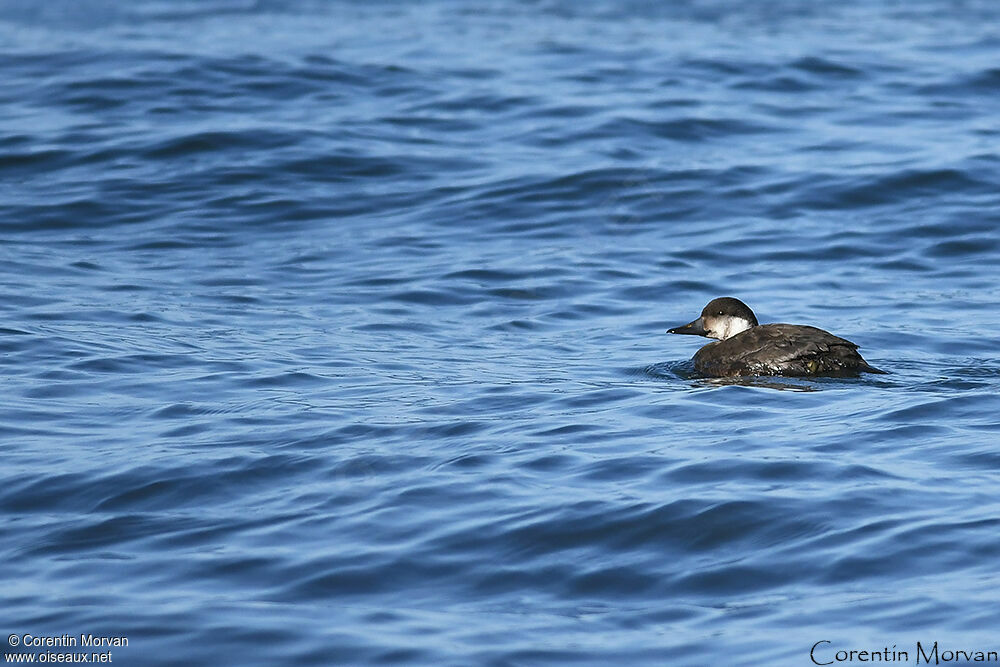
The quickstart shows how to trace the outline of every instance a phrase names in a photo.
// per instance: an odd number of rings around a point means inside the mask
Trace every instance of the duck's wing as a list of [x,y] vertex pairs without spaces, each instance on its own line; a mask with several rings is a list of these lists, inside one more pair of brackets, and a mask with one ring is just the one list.
[[755,327],[719,343],[711,356],[715,361],[706,361],[706,371],[718,371],[726,375],[806,375],[852,373],[867,369],[868,365],[857,352],[858,345],[812,326],[781,324],[769,324]]

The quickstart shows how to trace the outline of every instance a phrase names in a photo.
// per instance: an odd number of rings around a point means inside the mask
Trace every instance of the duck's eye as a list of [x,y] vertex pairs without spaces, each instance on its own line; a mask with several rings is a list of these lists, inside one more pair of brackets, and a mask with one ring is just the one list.
[[722,316],[724,314],[723,311],[719,311],[717,314],[718,316]]

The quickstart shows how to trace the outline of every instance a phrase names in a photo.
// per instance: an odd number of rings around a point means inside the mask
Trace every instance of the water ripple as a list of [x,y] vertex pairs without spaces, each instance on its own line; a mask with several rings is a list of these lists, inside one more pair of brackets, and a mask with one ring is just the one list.
[[[0,2],[5,71],[0,87],[0,256],[2,381],[0,507],[5,563],[0,617],[10,633],[129,635],[116,660],[145,664],[662,664],[798,664],[819,637],[849,648],[928,641],[989,648],[996,627],[998,414],[997,206],[995,8],[992,3],[738,2],[347,3],[225,0],[186,3]],[[853,341],[888,375],[856,378],[702,378],[690,358],[704,340],[664,333],[724,293],[745,299],[761,320],[814,324]]]

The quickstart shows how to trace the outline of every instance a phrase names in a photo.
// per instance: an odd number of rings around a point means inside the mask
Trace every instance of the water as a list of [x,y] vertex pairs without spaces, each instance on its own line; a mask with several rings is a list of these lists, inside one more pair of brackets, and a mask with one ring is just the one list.
[[[0,3],[3,76],[0,80],[0,457],[0,629],[18,636],[127,636],[130,646],[111,649],[116,664],[809,664],[809,651],[905,649],[912,664],[916,645],[998,651],[1000,312],[998,294],[1000,8],[990,2],[688,2],[312,2],[6,2]],[[762,320],[813,324],[853,340],[886,377],[721,383],[695,378],[689,362],[701,339],[664,335],[721,294],[742,297]]]

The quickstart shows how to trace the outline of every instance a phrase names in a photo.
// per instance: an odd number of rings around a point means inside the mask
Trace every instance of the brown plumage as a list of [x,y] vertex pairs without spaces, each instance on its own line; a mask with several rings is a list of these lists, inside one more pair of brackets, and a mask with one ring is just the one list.
[[710,343],[697,351],[693,359],[696,370],[711,377],[729,377],[751,375],[809,376],[814,375],[852,375],[862,372],[884,372],[870,366],[857,351],[858,345],[812,326],[783,324],[768,324],[756,326],[725,340]]
[[886,373],[869,365],[857,351],[858,345],[813,326],[785,324],[759,325],[755,316],[748,306],[731,296],[712,300],[704,309],[700,317],[689,324],[671,329],[668,333],[699,335],[721,339],[706,345],[697,351],[692,360],[697,371],[710,377],[730,377],[759,375],[782,376],[832,376],[855,375],[862,372]]

